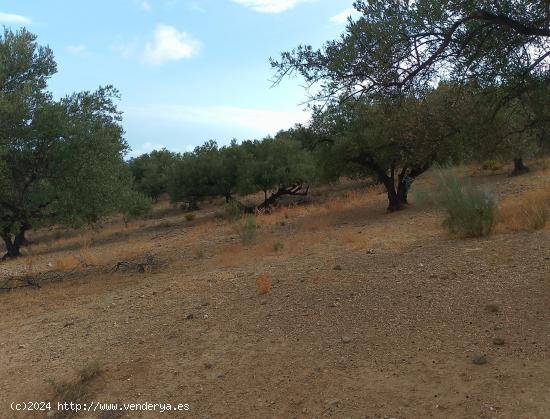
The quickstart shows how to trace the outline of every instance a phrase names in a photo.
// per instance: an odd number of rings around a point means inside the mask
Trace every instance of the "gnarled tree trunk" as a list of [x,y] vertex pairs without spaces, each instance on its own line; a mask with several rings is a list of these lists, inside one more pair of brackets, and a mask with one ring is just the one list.
[[426,165],[422,166],[416,166],[411,168],[407,167],[403,167],[396,180],[395,175],[395,168],[391,168],[389,177],[385,172],[378,171],[379,180],[384,184],[387,192],[389,204],[387,210],[389,212],[395,212],[406,208],[408,204],[408,192],[414,180],[428,169],[430,165]]
[[273,192],[268,198],[267,191],[264,191],[264,202],[259,205],[252,207],[244,207],[245,213],[253,213],[267,209],[277,205],[278,200],[283,196],[287,195],[292,196],[307,196],[309,192],[309,184],[305,189],[303,184],[297,184],[290,187],[283,187],[279,188],[276,192]]
[[27,243],[25,233],[30,227],[28,223],[24,222],[21,226],[17,234],[12,234],[11,229],[5,228],[0,235],[5,244],[6,252],[2,259],[15,258],[21,256],[21,247]]
[[512,176],[518,176],[529,172],[530,170],[524,163],[522,157],[518,157],[514,159],[514,169],[512,172]]

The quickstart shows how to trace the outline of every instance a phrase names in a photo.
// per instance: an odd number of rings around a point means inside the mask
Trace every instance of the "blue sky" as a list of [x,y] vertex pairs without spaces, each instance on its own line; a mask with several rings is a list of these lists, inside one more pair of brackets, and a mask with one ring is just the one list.
[[53,48],[60,72],[51,80],[50,87],[57,97],[76,91],[93,90],[100,85],[112,84],[120,90],[126,137],[135,155],[163,147],[176,151],[187,151],[209,139],[225,144],[233,138],[241,139],[260,138],[308,119],[303,104],[305,96],[300,80],[287,80],[273,89],[269,80],[274,76],[267,60],[302,43],[318,46],[327,40],[336,38],[344,30],[346,18],[352,10],[352,0],[104,0],[85,1],[64,0],[3,0],[0,4],[0,24],[13,28],[25,26],[39,37],[39,43]]

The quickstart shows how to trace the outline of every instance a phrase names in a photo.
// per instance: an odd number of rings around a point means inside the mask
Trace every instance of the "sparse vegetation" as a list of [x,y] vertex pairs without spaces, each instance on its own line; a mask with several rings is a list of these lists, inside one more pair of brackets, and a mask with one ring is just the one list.
[[466,237],[480,237],[489,235],[495,226],[498,209],[498,205],[495,195],[486,188],[474,185],[469,177],[459,177],[450,170],[438,168],[433,174],[435,184],[433,188],[425,189],[417,192],[416,202],[420,204],[432,204],[443,209],[446,215],[443,224],[451,233]]
[[501,208],[499,214],[499,223],[505,231],[520,231],[539,230],[544,228],[547,224],[550,217],[550,192],[547,190],[533,190],[522,194],[518,196],[511,197],[502,202]]
[[278,241],[274,244],[273,249],[276,252],[282,251],[284,248],[284,244],[282,242]]
[[241,204],[235,200],[231,200],[225,204],[224,209],[224,215],[225,219],[231,222],[235,222],[242,218],[243,214],[243,209]]
[[240,227],[239,231],[241,242],[245,245],[250,245],[254,243],[256,239],[257,229],[256,217],[252,215],[246,217],[244,223]]
[[[88,364],[79,371],[75,380],[59,382],[52,379],[47,380],[54,392],[53,403],[61,402],[85,404],[87,401],[89,387],[94,380],[102,373],[102,366],[97,360]],[[79,412],[68,410],[60,410],[54,409],[54,418],[68,418],[77,416]]]

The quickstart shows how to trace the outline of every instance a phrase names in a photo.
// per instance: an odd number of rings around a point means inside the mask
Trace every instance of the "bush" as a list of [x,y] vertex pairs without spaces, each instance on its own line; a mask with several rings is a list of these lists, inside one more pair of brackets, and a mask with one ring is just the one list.
[[256,236],[256,231],[257,227],[256,218],[251,215],[246,218],[245,222],[240,230],[240,237],[243,244],[248,245],[252,244],[255,240]]
[[224,216],[228,221],[233,222],[238,221],[242,216],[242,208],[241,204],[237,201],[236,200],[232,200],[228,202],[227,202],[224,207]]
[[186,221],[190,222],[194,220],[195,220],[196,217],[194,213],[188,213],[184,216],[186,220]]
[[279,241],[274,244],[274,251],[277,252],[278,252],[284,249],[284,244],[281,242]]
[[435,185],[432,190],[421,190],[415,191],[415,202],[422,204],[430,204],[441,208],[447,213],[442,225],[452,233],[465,237],[480,237],[490,235],[496,222],[498,208],[496,198],[494,194],[483,188],[474,185],[469,177],[460,178],[449,170],[439,168],[434,171]]

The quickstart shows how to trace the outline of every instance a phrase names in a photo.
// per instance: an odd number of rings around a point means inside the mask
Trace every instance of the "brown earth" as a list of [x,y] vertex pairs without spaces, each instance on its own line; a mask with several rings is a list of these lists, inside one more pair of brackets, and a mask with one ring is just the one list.
[[[56,239],[46,232],[36,232],[29,257],[0,265],[5,277],[19,273],[42,281],[41,288],[27,287],[0,294],[0,417],[26,417],[8,410],[12,401],[50,400],[56,396],[48,380],[58,382],[74,380],[76,372],[96,360],[102,365],[102,375],[90,381],[82,400],[110,403],[190,403],[189,413],[129,412],[126,417],[273,418],[550,418],[550,228],[532,232],[502,232],[483,239],[450,238],[440,227],[441,214],[413,208],[394,214],[384,213],[384,196],[377,190],[350,189],[347,185],[326,190],[310,206],[282,209],[271,215],[259,216],[256,245],[242,246],[235,226],[213,217],[208,211],[199,212],[195,221],[185,221],[181,212],[164,210],[165,218],[137,222],[126,228],[112,225],[82,238],[71,234]],[[510,198],[529,189],[550,189],[548,170],[513,179],[500,175],[481,179],[496,186],[502,196]],[[118,414],[80,413],[79,417],[118,418]],[[472,362],[483,355],[481,366]],[[119,261],[133,262],[115,268]]]

